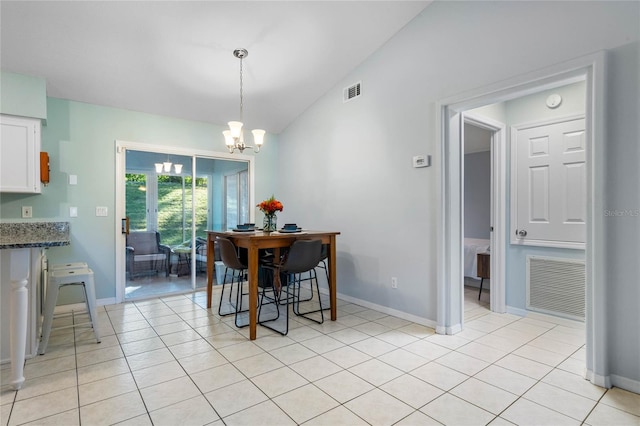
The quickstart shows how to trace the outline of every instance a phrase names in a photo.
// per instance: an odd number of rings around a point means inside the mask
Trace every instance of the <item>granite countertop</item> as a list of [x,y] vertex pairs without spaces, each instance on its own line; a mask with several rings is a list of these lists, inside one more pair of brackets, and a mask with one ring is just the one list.
[[0,249],[30,248],[64,246],[70,244],[69,226],[69,222],[16,222],[12,223],[0,223]]

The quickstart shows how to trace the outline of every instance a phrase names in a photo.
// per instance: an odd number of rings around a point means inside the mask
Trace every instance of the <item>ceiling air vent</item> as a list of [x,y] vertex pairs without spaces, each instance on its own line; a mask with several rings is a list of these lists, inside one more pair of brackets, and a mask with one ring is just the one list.
[[347,102],[361,95],[361,82],[359,82],[354,84],[343,89],[343,102]]

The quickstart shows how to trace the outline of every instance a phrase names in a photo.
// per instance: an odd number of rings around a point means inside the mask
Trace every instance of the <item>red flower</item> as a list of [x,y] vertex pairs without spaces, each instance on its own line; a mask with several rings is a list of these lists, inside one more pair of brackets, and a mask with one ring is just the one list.
[[260,203],[256,205],[263,213],[270,215],[275,214],[276,211],[283,211],[283,205],[280,201],[276,200],[273,194],[269,199],[265,200]]

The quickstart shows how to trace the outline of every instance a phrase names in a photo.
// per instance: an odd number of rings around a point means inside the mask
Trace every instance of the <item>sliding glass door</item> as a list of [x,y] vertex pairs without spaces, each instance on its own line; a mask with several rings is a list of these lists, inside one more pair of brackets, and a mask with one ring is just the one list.
[[195,156],[179,155],[128,149],[126,153],[124,178],[125,210],[129,225],[129,233],[126,238],[125,257],[125,299],[137,299],[173,293],[190,291],[206,286],[206,230],[211,229],[228,229],[249,221],[249,191],[248,162]]

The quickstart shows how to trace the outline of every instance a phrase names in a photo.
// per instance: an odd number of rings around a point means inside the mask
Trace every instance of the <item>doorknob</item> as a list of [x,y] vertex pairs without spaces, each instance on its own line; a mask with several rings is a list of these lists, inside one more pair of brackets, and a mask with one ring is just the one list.
[[525,230],[519,230],[521,231],[517,231],[518,236],[522,238],[526,237],[527,233],[527,231]]

